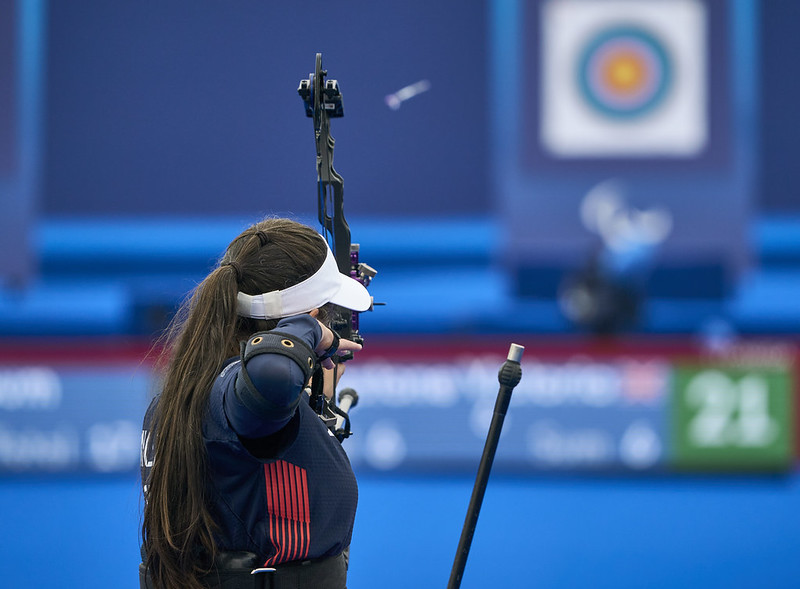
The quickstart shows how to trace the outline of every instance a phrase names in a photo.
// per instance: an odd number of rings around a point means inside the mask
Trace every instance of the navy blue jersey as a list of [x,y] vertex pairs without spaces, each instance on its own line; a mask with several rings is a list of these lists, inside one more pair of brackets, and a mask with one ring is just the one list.
[[[298,560],[321,558],[340,554],[350,543],[357,502],[357,485],[350,463],[340,443],[309,406],[301,374],[290,358],[274,354],[262,354],[248,361],[248,373],[264,397],[277,405],[297,406],[288,418],[274,420],[272,415],[250,415],[235,396],[236,381],[240,377],[241,361],[236,358],[226,365],[212,387],[203,428],[203,436],[207,453],[208,474],[207,481],[212,515],[218,526],[217,543],[220,550],[253,552],[261,556],[265,566]],[[317,322],[308,316],[281,320],[276,329],[302,338],[313,350],[320,336]],[[147,481],[153,446],[150,432],[157,397],[146,411],[143,438],[143,481]],[[259,438],[241,436],[243,429],[250,436],[257,431]]]

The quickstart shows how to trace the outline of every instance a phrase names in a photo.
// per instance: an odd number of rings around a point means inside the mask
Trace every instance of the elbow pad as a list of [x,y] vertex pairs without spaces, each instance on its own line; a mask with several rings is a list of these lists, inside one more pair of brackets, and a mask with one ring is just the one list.
[[279,407],[261,395],[256,388],[247,372],[246,365],[248,361],[255,356],[262,354],[278,354],[291,358],[302,371],[304,377],[303,384],[307,383],[317,367],[316,354],[305,342],[290,334],[274,331],[255,333],[248,341],[241,344],[241,366],[235,389],[235,393],[241,402],[251,411],[257,414],[273,413],[273,415],[286,412],[290,416],[296,407],[296,403],[289,407]]

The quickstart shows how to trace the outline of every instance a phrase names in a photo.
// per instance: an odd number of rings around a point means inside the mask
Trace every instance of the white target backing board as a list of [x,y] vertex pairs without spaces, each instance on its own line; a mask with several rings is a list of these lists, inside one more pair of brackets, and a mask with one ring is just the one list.
[[541,63],[540,140],[544,149],[556,157],[693,157],[701,152],[708,142],[707,89],[707,28],[705,6],[698,0],[550,0],[541,4]]

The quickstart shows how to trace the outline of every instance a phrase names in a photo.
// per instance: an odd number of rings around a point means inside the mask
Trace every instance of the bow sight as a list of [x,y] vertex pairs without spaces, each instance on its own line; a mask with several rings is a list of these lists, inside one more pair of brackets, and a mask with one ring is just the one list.
[[[298,92],[303,99],[307,117],[313,117],[318,110],[318,104],[321,104],[327,113],[328,118],[337,118],[343,116],[342,98],[339,89],[337,80],[323,80],[327,74],[327,70],[321,70],[321,53],[316,55],[315,73],[311,74],[308,80],[301,80]],[[319,80],[325,85],[322,94],[319,98],[314,94],[319,85],[315,82]]]

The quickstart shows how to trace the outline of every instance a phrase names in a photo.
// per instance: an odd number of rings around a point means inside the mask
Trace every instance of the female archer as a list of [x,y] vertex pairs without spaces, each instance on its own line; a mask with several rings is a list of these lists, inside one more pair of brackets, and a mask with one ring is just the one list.
[[326,241],[313,229],[286,219],[267,219],[245,230],[230,243],[219,265],[204,279],[173,321],[166,339],[163,386],[145,414],[142,471],[145,498],[140,586],[158,589],[216,587],[312,587],[316,589],[344,589],[346,582],[347,560],[357,502],[357,484],[344,449],[309,405],[307,390],[310,380],[324,379],[328,394],[332,393],[335,378],[334,355],[360,350],[360,345],[337,336],[327,325],[330,304],[361,312],[371,307],[371,297],[359,282],[340,273]]

